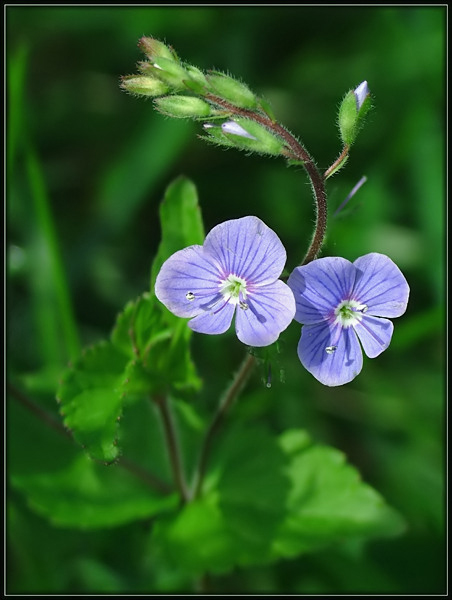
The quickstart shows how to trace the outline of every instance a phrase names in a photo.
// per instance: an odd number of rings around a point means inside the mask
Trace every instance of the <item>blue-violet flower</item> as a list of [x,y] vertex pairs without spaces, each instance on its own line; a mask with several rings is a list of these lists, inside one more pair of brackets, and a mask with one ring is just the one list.
[[393,331],[393,323],[387,319],[400,316],[406,311],[409,294],[409,286],[401,271],[387,256],[371,252],[352,263],[342,257],[328,257],[315,260],[305,266],[297,267],[289,277],[288,283],[295,295],[296,305],[295,319],[304,325],[298,347],[298,355],[303,366],[324,385],[337,386],[350,382],[361,372],[363,360],[360,342],[368,358],[375,358],[389,346]]
[[188,325],[194,331],[209,334],[219,334],[225,332],[230,326],[235,312],[236,316],[235,327],[239,340],[250,346],[266,346],[276,341],[280,333],[288,327],[295,314],[295,299],[289,286],[278,279],[286,263],[286,252],[278,236],[256,216],[250,216],[227,221],[214,227],[207,236],[203,246],[195,245],[176,252],[163,265],[156,279],[155,290],[156,296],[171,312],[180,317],[190,318]]

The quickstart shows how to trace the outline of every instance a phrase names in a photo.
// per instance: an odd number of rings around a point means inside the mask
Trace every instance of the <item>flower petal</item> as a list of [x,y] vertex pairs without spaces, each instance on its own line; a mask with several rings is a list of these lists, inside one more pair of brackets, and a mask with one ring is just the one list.
[[409,285],[400,270],[390,258],[382,254],[376,253],[371,253],[357,259],[353,264],[357,270],[355,285],[353,291],[353,298],[368,306],[366,314],[382,317],[397,317],[402,315],[406,310],[409,294]]
[[394,327],[391,321],[387,319],[370,316],[366,313],[362,318],[360,322],[354,325],[355,330],[363,347],[364,351],[369,358],[374,358],[383,352],[389,345],[391,340]]
[[278,339],[280,333],[287,328],[293,319],[295,312],[295,300],[292,292],[286,284],[279,280],[271,284],[258,288],[249,294],[246,300],[248,308],[244,309],[238,306],[236,316],[236,332],[239,340],[248,345],[260,347],[269,345]]
[[299,322],[305,324],[317,323],[332,316],[333,311],[341,301],[348,299],[353,288],[355,277],[355,267],[346,259],[339,257],[327,257],[315,260],[308,264],[294,269],[287,282],[294,294],[296,302],[296,310],[295,319]]
[[209,311],[205,311],[192,319],[188,323],[189,327],[194,331],[207,334],[219,334],[223,333],[229,329],[235,309],[234,305],[230,303],[225,303],[223,299],[218,302],[218,306]]
[[239,219],[227,221],[214,227],[207,236],[203,247],[221,266],[224,276],[231,274],[238,276],[256,285],[264,285],[274,282],[282,272],[286,261],[286,251],[277,235],[257,217],[249,216]]
[[352,327],[346,328],[335,326],[329,326],[326,322],[315,324],[304,325],[298,347],[298,355],[303,366],[321,383],[328,386],[337,386],[345,384],[353,380],[361,372],[363,361],[362,352],[355,332]]
[[174,253],[162,266],[155,283],[155,292],[157,297],[171,312],[180,317],[192,317],[204,311],[206,306],[214,301],[219,293],[219,287],[221,282],[218,267],[210,255],[206,254],[201,246],[192,246]]

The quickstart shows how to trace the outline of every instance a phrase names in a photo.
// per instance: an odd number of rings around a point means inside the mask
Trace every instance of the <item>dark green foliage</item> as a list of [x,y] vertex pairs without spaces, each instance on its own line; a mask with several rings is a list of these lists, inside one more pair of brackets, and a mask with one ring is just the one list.
[[[10,6],[6,7],[8,108],[7,172],[7,373],[9,382],[6,420],[8,496],[7,544],[7,592],[32,594],[193,592],[303,594],[441,594],[445,592],[444,369],[445,96],[445,9],[441,7],[96,7]],[[341,97],[366,78],[374,105],[343,169],[328,182],[330,223],[323,255],[340,255],[352,261],[370,251],[384,252],[400,266],[412,288],[408,312],[396,322],[392,346],[378,359],[366,360],[360,378],[344,388],[326,389],[301,368],[296,352],[300,326],[295,323],[283,334],[283,351],[259,355],[263,371],[250,382],[215,439],[201,497],[180,510],[158,416],[148,396],[167,390],[189,484],[194,472],[202,439],[218,400],[245,353],[235,336],[199,336],[163,308],[153,296],[153,282],[164,259],[183,246],[203,243],[204,231],[197,198],[198,188],[206,232],[223,220],[254,214],[277,231],[288,252],[287,273],[299,262],[309,244],[313,218],[312,200],[303,170],[271,159],[208,146],[196,137],[206,133],[201,124],[169,119],[155,112],[153,103],[121,92],[119,75],[133,72],[142,54],[135,44],[143,34],[156,36],[205,73],[212,68],[228,73],[255,92],[261,106],[303,140],[322,172],[341,151],[335,120]],[[364,172],[368,181],[338,216],[331,216]],[[203,85],[202,74],[184,64],[194,83],[179,92],[191,95]]]

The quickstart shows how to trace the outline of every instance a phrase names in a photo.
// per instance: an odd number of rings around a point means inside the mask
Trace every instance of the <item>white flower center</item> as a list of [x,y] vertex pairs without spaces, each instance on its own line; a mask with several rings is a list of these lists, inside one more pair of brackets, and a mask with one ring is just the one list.
[[360,322],[362,318],[362,314],[367,310],[368,306],[355,300],[350,299],[341,302],[336,308],[334,312],[336,318],[334,324],[340,324],[342,327],[347,328],[353,326]]
[[239,304],[242,309],[247,309],[248,305],[246,304],[247,292],[247,284],[244,279],[235,275],[231,274],[220,284],[220,291],[226,302],[229,302],[235,305]]

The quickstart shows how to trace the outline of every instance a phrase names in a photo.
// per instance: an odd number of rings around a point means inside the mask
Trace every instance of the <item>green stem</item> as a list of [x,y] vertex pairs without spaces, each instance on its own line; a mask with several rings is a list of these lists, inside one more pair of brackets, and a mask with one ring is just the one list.
[[235,375],[232,383],[220,402],[203,442],[197,467],[193,497],[195,498],[200,494],[207,466],[210,451],[213,440],[227,412],[246,383],[255,365],[255,357],[248,353],[240,368]]
[[175,484],[179,492],[182,503],[186,503],[189,497],[182,466],[178,441],[168,402],[166,395],[160,395],[156,394],[152,398],[160,412],[165,435],[168,452],[172,471]]
[[326,233],[327,217],[327,207],[325,187],[323,178],[309,153],[307,151],[289,131],[266,115],[246,109],[240,108],[219,97],[209,93],[206,96],[207,100],[227,110],[229,113],[248,118],[264,126],[275,133],[285,141],[288,147],[287,158],[301,162],[310,180],[316,204],[316,220],[313,238],[306,254],[301,264],[303,265],[315,259],[321,248]]

